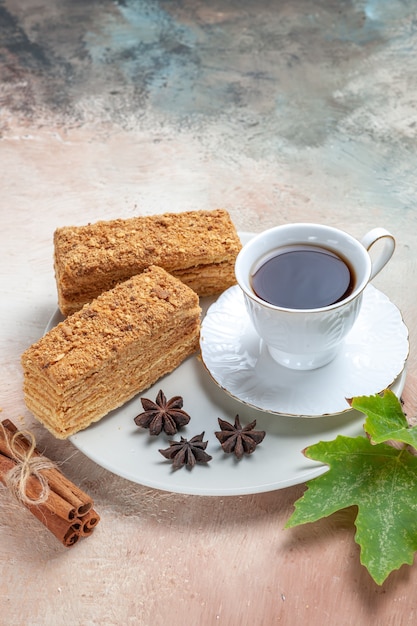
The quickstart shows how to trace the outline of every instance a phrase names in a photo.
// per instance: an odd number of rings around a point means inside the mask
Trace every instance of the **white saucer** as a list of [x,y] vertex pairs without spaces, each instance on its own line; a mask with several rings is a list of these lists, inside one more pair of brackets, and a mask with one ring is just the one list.
[[254,408],[276,414],[301,417],[318,417],[350,411],[346,399],[356,396],[377,394],[390,386],[404,369],[409,351],[408,330],[397,307],[381,292],[369,284],[364,293],[363,304],[356,323],[345,340],[339,355],[329,364],[319,369],[305,372],[291,370],[277,364],[272,358],[250,322],[240,288],[236,285],[224,292],[208,310],[202,324],[200,344],[203,362],[215,382],[234,398]]

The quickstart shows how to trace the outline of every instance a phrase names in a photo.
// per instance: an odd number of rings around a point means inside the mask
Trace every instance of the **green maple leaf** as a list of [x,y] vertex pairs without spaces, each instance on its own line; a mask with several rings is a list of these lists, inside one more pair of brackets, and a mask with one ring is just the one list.
[[[405,449],[397,449],[385,443],[372,444],[368,438],[359,436],[355,438],[340,436],[329,442],[320,442],[307,448],[303,453],[309,458],[329,465],[327,472],[309,482],[307,490],[295,504],[295,509],[285,528],[318,520],[344,508],[356,506],[358,510],[355,522],[356,530],[355,539],[361,549],[361,561],[377,584],[382,584],[390,573],[404,564],[412,564],[414,553],[417,549],[417,457]],[[352,406],[367,408],[367,428],[378,438],[394,439],[393,432],[405,439],[409,430],[406,420],[399,425],[398,407],[394,404],[393,417],[387,408],[392,402],[391,394],[384,394],[380,404],[380,397],[360,398],[357,403],[353,399]]]
[[402,409],[401,403],[396,396],[391,390],[385,390],[384,395],[366,396],[357,397],[351,400],[351,406],[367,415],[364,425],[364,429],[368,434],[374,443],[380,443],[392,440],[399,442],[405,443],[417,448],[417,426],[411,427],[408,423]]

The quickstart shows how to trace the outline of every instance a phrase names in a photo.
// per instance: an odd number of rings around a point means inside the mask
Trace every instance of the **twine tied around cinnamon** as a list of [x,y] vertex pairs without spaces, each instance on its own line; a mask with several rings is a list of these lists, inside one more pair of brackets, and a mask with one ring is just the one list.
[[[50,488],[47,479],[41,474],[42,470],[51,469],[55,467],[54,463],[45,457],[40,455],[35,455],[36,443],[35,438],[30,431],[17,431],[13,435],[8,444],[11,456],[16,463],[15,467],[10,470],[5,478],[5,484],[19,501],[25,504],[34,505],[38,505],[44,503],[48,499],[50,492]],[[27,489],[28,480],[32,475],[39,481],[40,489],[39,494],[35,497],[28,496]],[[19,436],[24,436],[29,442],[29,446],[25,450],[18,442]],[[3,433],[5,430],[4,425],[0,423]]]

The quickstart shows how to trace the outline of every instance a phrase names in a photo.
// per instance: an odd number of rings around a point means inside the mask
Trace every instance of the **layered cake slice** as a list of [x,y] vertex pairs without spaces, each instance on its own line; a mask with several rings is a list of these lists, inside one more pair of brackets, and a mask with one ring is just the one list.
[[242,245],[235,228],[227,211],[219,209],[211,211],[193,211],[96,222],[83,226],[58,228],[54,234],[54,262],[59,306],[64,316],[73,313],[108,289],[142,271],[150,265],[160,266],[173,275],[178,277],[201,296],[211,295],[222,292],[236,282],[234,272],[235,259]]
[[161,268],[153,266],[109,290],[59,324],[22,354],[25,402],[34,415],[58,438],[63,439],[85,428],[151,385],[162,376],[175,368],[198,347],[201,312],[197,293]]

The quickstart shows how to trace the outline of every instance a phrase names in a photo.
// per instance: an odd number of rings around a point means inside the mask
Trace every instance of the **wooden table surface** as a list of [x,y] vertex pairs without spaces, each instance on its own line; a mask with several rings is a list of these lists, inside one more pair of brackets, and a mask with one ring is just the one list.
[[359,238],[374,225],[391,229],[398,242],[393,260],[374,282],[400,308],[410,333],[410,353],[403,397],[408,415],[417,415],[416,300],[417,263],[416,160],[417,124],[417,14],[414,0],[319,0],[241,1],[95,0],[88,3],[52,0],[1,0],[0,5],[0,296],[0,415],[33,432],[46,456],[59,463],[64,473],[93,497],[102,521],[93,535],[70,549],[63,548],[3,487],[0,492],[0,622],[11,626],[216,625],[404,625],[417,623],[417,567],[403,566],[378,587],[360,563],[359,549],[354,540],[354,510],[345,511],[316,523],[289,530],[282,529],[305,485],[249,495],[211,498],[160,491],[119,478],[80,453],[71,442],[55,440],[24,407],[20,353],[41,336],[57,304],[52,258],[55,227],[113,218],[192,209],[227,208],[238,230],[257,232],[277,224],[298,221],[317,221],[341,227]]

